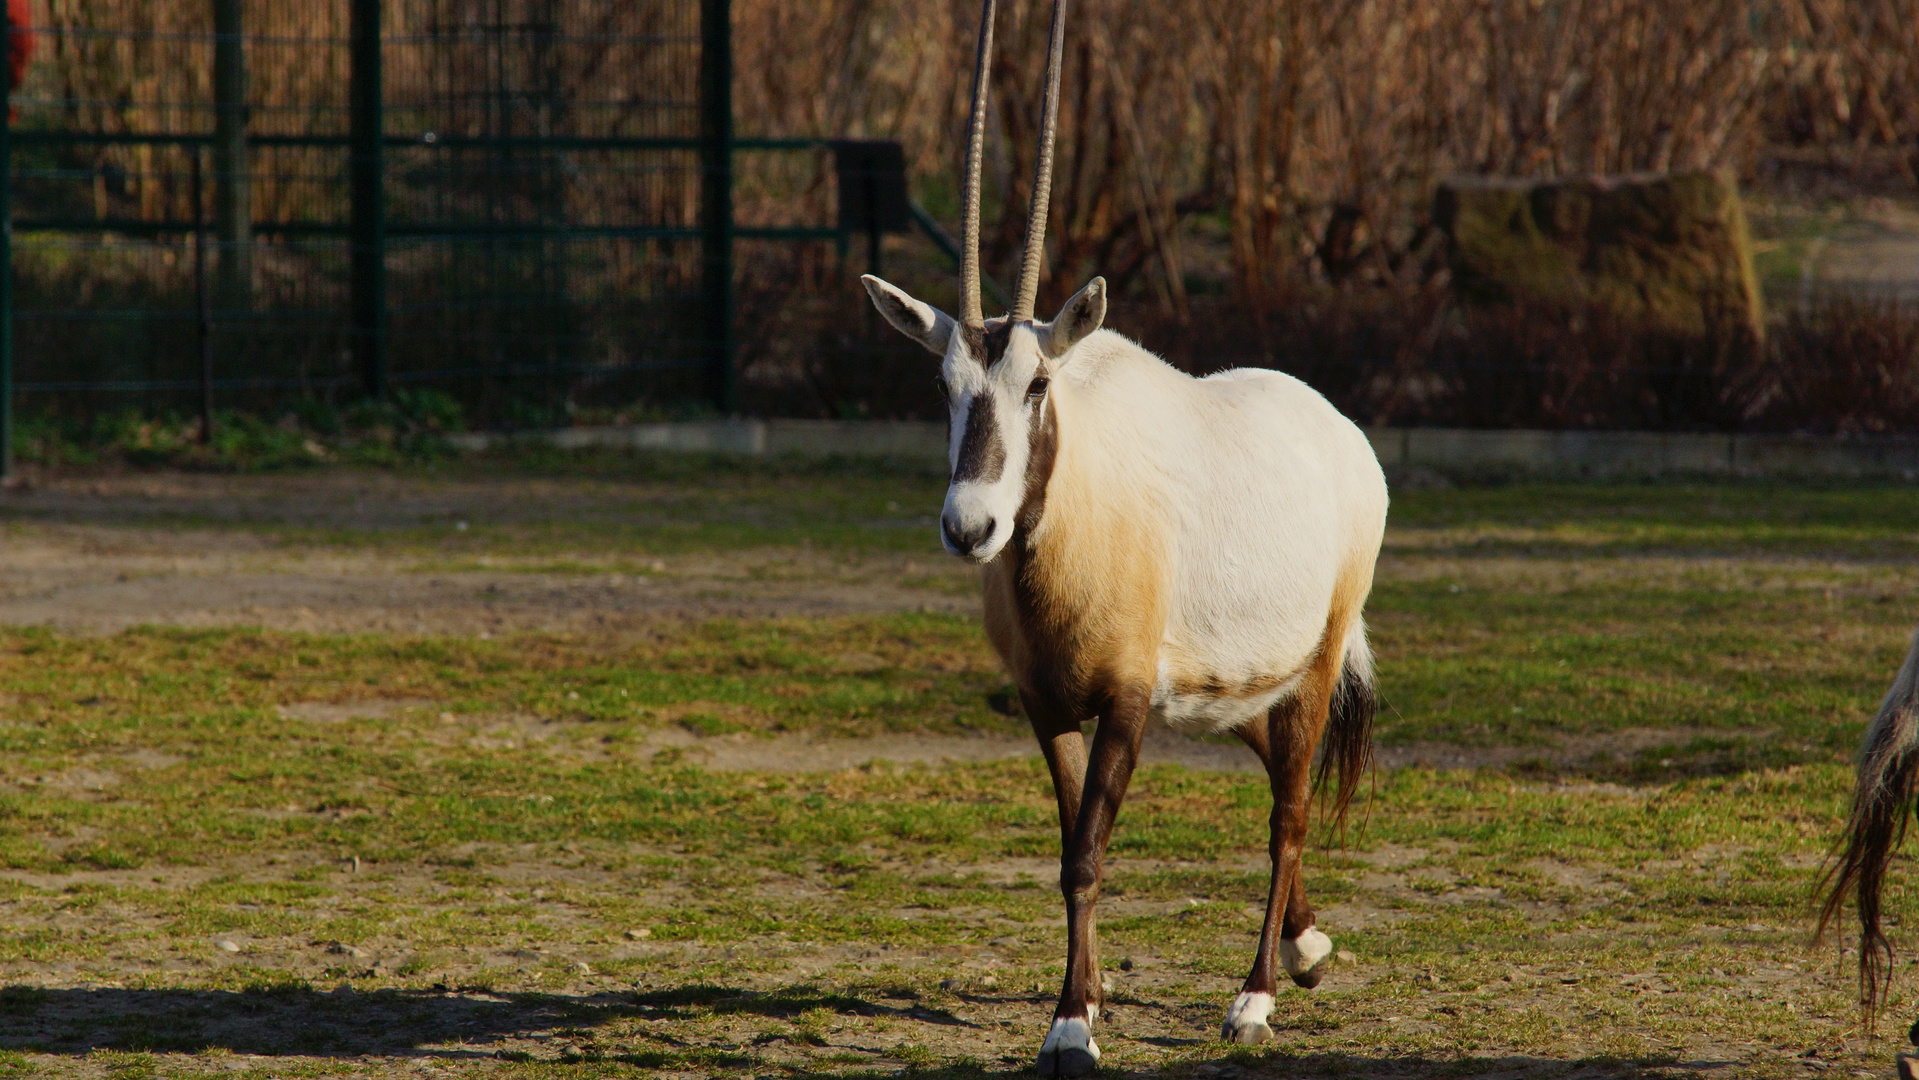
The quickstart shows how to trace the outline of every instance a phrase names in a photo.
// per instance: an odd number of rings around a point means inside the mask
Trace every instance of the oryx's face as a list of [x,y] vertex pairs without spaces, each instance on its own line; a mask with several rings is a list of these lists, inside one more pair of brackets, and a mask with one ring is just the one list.
[[1000,318],[969,329],[877,278],[863,278],[877,307],[893,325],[942,357],[941,379],[948,403],[950,482],[941,516],[941,540],[947,551],[982,563],[993,561],[1022,524],[1021,513],[1032,515],[1042,502],[1057,437],[1053,376],[1071,364],[1073,347],[1099,327],[1105,311],[1104,279],[1096,279],[1073,297],[1051,324]]
[[942,383],[948,400],[950,481],[940,520],[942,542],[948,552],[984,563],[994,559],[1012,535],[1020,509],[1028,502],[1028,483],[1044,484],[1044,478],[1028,468],[1036,455],[1047,456],[1051,446],[1038,446],[1054,430],[1049,413],[1050,380],[1036,324],[1002,318],[988,321],[983,329],[952,334],[942,363]]

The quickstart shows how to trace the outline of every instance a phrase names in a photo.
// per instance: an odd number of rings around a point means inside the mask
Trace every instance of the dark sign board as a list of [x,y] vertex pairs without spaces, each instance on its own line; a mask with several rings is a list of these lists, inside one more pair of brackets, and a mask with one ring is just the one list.
[[911,229],[903,149],[898,142],[875,140],[842,140],[833,142],[838,188],[838,228],[850,232],[870,232],[905,233]]

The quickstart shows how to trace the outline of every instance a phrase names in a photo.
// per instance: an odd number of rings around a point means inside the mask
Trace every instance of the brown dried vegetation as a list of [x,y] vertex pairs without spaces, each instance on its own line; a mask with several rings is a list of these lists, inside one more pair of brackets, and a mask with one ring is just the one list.
[[[1793,317],[1784,349],[1729,360],[1740,344],[1708,343],[1705,356],[1673,358],[1623,328],[1587,349],[1581,313],[1502,313],[1487,327],[1448,308],[1430,206],[1434,181],[1456,173],[1538,176],[1724,167],[1751,178],[1779,159],[1863,168],[1909,190],[1919,138],[1919,0],[1242,0],[1079,0],[1067,53],[1044,311],[1096,272],[1133,298],[1115,316],[1155,347],[1180,344],[1172,359],[1196,367],[1253,362],[1324,373],[1340,403],[1374,420],[1903,429],[1910,408],[1863,418],[1806,404],[1834,394],[1776,368],[1833,342],[1869,340],[1884,355],[1851,363],[1903,384],[1914,378],[1897,305],[1856,304]],[[583,0],[394,0],[386,5],[390,131],[693,135],[698,15],[694,5]],[[917,197],[938,216],[952,217],[977,5],[973,2],[735,0],[736,123],[741,135],[878,137],[904,143]],[[844,317],[859,298],[826,245],[745,245],[741,329],[751,405],[824,414],[914,415],[935,409],[916,358]],[[27,95],[63,99],[67,125],[95,129],[191,129],[211,124],[208,4],[177,0],[130,6],[98,0],[38,0],[36,22],[90,33],[54,35]],[[344,131],[347,56],[344,6],[246,3],[254,132]],[[988,159],[986,266],[1007,280],[1023,234],[1048,6],[1039,0],[1002,2]],[[664,154],[660,168],[632,169],[576,153],[565,170],[535,167],[499,217],[692,224],[697,218],[697,161]],[[736,212],[745,224],[816,224],[832,217],[830,173],[822,156],[742,153]],[[344,216],[340,155],[261,150],[254,206],[267,219]],[[185,167],[155,147],[98,150],[124,170],[124,191],[97,179],[97,204],[149,218],[184,209]],[[1556,372],[1499,384],[1511,407],[1474,398],[1473,365],[1526,363],[1544,347]],[[1711,386],[1668,393],[1658,379],[1711,370]],[[945,280],[906,267],[907,282],[939,303]],[[613,267],[612,293],[646,288],[640,269]],[[395,195],[397,211],[427,210],[425,188]],[[517,87],[504,106],[472,91],[480,84]],[[455,211],[482,209],[451,180]],[[664,250],[633,251],[628,261],[675,259]],[[685,281],[697,268],[680,257],[673,275]],[[1894,321],[1838,327],[1840,316]]]
[[[1773,0],[1465,2],[1461,0],[1252,0],[1232,5],[1086,0],[1075,5],[1061,112],[1062,170],[1055,188],[1052,301],[1096,269],[1123,285],[1142,275],[1169,311],[1183,307],[1183,271],[1205,271],[1180,250],[1179,219],[1211,214],[1229,225],[1229,283],[1243,298],[1267,298],[1295,277],[1391,281],[1414,273],[1430,234],[1425,218],[1434,180],[1455,173],[1545,176],[1727,167],[1748,173],[1769,146],[1910,149],[1919,138],[1919,5],[1910,0]],[[805,7],[746,1],[737,6],[741,123],[750,129],[900,138],[927,186],[950,185],[962,124],[975,5],[813,4]],[[1002,5],[992,169],[1004,215],[990,238],[993,264],[1006,266],[1022,235],[1048,5],[1020,0]]]
[[[1178,223],[1195,215],[1219,215],[1229,227],[1230,283],[1243,297],[1264,297],[1296,275],[1387,280],[1409,273],[1430,234],[1423,217],[1433,180],[1454,173],[1544,176],[1715,167],[1750,170],[1765,145],[1911,148],[1919,133],[1919,0],[1696,0],[1682,5],[1651,0],[1336,0],[1252,0],[1228,5],[1138,0],[1082,0],[1075,6],[1061,117],[1063,154],[1052,236],[1055,301],[1095,267],[1121,285],[1141,277],[1169,311],[1183,309],[1188,261]],[[605,0],[398,0],[387,5],[389,124],[398,132],[486,125],[484,87],[501,78],[529,100],[509,105],[528,134],[694,134],[689,81],[697,69],[697,15],[690,4],[618,4]],[[739,1],[735,6],[736,114],[742,134],[890,137],[904,142],[928,203],[949,199],[967,95],[975,3]],[[46,26],[111,35],[55,34],[33,85],[67,102],[67,122],[82,129],[194,129],[210,122],[209,5],[180,0],[130,6],[89,0],[42,0]],[[347,100],[344,7],[247,3],[253,132],[344,132]],[[989,239],[995,264],[1006,264],[1019,242],[1034,144],[1047,6],[1035,0],[1004,3],[996,74],[991,178],[1004,213]],[[824,179],[814,168],[779,183],[748,184],[742,217],[791,216],[793,198]],[[321,190],[263,174],[260,205],[288,210]],[[519,35],[506,50],[490,46],[485,29],[503,23]],[[140,206],[157,212],[158,188]]]

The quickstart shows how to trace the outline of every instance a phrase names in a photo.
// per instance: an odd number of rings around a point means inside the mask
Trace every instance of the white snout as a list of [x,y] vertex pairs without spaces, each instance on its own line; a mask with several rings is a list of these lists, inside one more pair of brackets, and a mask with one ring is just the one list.
[[941,517],[940,528],[942,544],[949,553],[983,564],[990,563],[1002,550],[1012,535],[1017,507],[1017,494],[1008,499],[1004,484],[963,483],[950,486]]

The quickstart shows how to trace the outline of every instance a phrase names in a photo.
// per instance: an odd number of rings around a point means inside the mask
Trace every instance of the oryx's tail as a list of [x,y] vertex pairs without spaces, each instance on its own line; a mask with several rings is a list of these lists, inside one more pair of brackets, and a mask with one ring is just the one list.
[[1826,894],[1817,927],[1820,935],[1841,915],[1848,893],[1855,893],[1859,920],[1860,999],[1869,1025],[1890,984],[1892,948],[1881,927],[1881,895],[1885,871],[1905,832],[1919,786],[1919,635],[1915,635],[1913,646],[1865,736],[1860,755],[1856,790],[1843,841],[1821,882]]
[[1315,782],[1323,797],[1332,781],[1332,812],[1330,820],[1336,827],[1343,827],[1345,814],[1373,755],[1372,729],[1377,708],[1372,655],[1366,636],[1364,620],[1356,618],[1344,643],[1344,656],[1340,676],[1333,695]]

